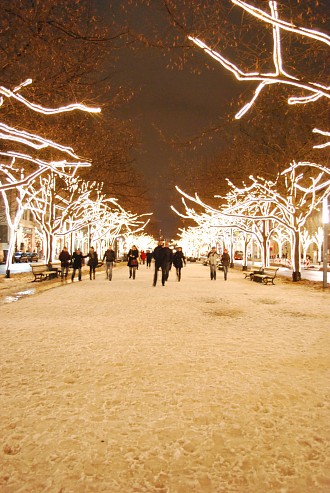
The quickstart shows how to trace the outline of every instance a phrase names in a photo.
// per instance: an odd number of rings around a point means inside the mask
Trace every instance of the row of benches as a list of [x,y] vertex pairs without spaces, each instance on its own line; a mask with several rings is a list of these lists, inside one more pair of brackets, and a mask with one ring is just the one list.
[[245,278],[249,278],[251,280],[265,284],[271,283],[274,284],[274,280],[276,277],[277,271],[280,269],[277,267],[260,267],[258,268],[254,268],[244,272],[245,276]]

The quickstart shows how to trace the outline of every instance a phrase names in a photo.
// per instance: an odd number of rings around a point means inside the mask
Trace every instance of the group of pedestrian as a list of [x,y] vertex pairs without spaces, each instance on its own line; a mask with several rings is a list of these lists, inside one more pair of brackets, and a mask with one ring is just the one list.
[[161,282],[163,287],[168,279],[173,264],[176,270],[177,281],[181,281],[181,270],[186,261],[181,247],[177,247],[175,254],[170,247],[168,242],[164,243],[161,239],[152,253],[150,250],[144,251],[139,252],[135,244],[133,245],[129,251],[127,257],[127,263],[129,270],[129,279],[136,280],[136,273],[139,267],[139,260],[142,264],[146,264],[147,268],[151,267],[152,260],[154,260],[155,267],[153,279],[153,286],[157,286],[158,272],[161,271]]
[[70,266],[72,267],[71,281],[73,282],[78,270],[78,280],[81,281],[81,271],[85,261],[84,259],[88,258],[87,264],[90,269],[90,280],[95,280],[95,271],[97,266],[99,262],[97,253],[94,248],[95,247],[90,247],[88,254],[84,255],[80,249],[81,248],[77,248],[71,256],[66,246],[64,246],[59,256],[59,259],[61,263],[61,280],[67,280]]
[[157,246],[154,250],[152,255],[154,259],[155,263],[155,270],[154,275],[153,286],[156,286],[158,278],[158,273],[161,269],[161,278],[162,286],[165,286],[165,282],[168,280],[170,271],[173,265],[176,270],[177,281],[181,281],[181,270],[184,264],[186,266],[186,260],[181,247],[177,247],[175,254],[170,247],[168,242],[164,242],[160,240]]
[[221,264],[223,269],[224,275],[224,280],[227,280],[228,274],[228,270],[230,263],[230,257],[227,249],[224,249],[222,254],[221,256],[217,253],[216,248],[217,247],[212,247],[211,251],[208,253],[208,257],[210,270],[210,276],[211,280],[216,280],[216,271],[218,266],[219,260]]
[[[164,287],[170,273],[173,264],[175,269],[177,281],[181,282],[181,270],[186,263],[186,259],[180,246],[177,247],[175,252],[170,248],[169,243],[159,240],[157,245],[153,252],[149,250],[139,252],[135,244],[132,246],[127,255],[127,264],[129,268],[129,278],[135,280],[140,261],[148,267],[149,269],[153,258],[155,266],[153,281],[153,286],[157,286],[158,276],[158,272],[161,271],[161,282]],[[71,256],[67,248],[64,246],[59,256],[61,264],[61,276],[62,280],[67,280],[70,265],[72,268],[71,280],[73,282],[78,271],[78,280],[81,281],[81,273],[85,258],[88,258],[90,280],[95,280],[95,270],[99,263],[97,252],[91,247],[88,254],[84,255],[78,247]],[[211,280],[216,280],[216,272],[220,260],[223,269],[224,275],[224,280],[227,280],[230,261],[230,257],[227,249],[224,249],[222,255],[217,254],[216,246],[212,248],[208,255]],[[116,259],[116,254],[112,246],[109,246],[105,252],[102,261],[106,263],[106,279],[112,281],[112,274]]]

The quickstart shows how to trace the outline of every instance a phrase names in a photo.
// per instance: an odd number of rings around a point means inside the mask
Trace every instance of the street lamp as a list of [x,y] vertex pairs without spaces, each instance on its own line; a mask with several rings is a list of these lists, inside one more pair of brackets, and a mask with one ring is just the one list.
[[328,232],[329,218],[328,201],[328,197],[327,197],[323,199],[322,218],[324,234],[323,243],[323,288],[327,288],[327,277],[328,243]]

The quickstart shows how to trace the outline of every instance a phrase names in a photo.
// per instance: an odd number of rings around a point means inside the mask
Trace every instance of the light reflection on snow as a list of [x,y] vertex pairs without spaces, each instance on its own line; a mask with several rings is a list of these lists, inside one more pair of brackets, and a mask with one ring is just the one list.
[[36,291],[34,288],[32,289],[21,291],[10,296],[6,296],[4,300],[5,303],[11,303],[16,302],[25,297],[32,295],[36,293]]

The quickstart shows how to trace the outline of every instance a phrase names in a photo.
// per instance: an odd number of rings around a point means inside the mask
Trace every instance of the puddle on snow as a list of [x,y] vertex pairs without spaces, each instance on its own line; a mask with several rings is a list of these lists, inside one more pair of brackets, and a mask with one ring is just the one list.
[[34,288],[32,289],[26,290],[15,293],[13,295],[9,295],[4,298],[4,303],[11,303],[16,302],[23,298],[27,297],[36,293],[36,289]]

